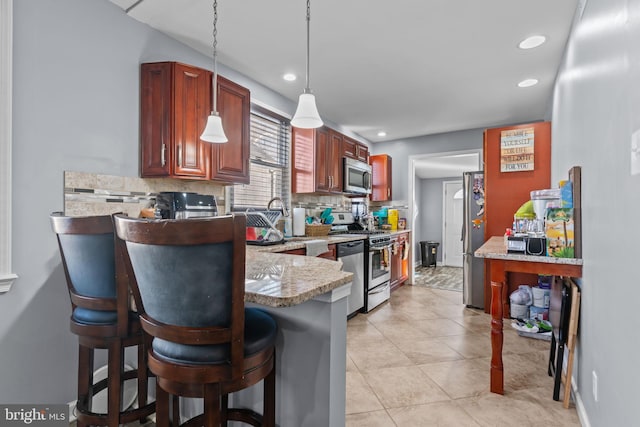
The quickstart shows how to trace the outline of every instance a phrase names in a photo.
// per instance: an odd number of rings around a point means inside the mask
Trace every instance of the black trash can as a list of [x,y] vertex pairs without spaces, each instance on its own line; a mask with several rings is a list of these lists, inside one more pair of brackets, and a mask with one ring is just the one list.
[[439,242],[431,241],[420,241],[421,249],[421,259],[423,267],[432,267],[430,266],[436,267],[437,253],[437,249],[439,245]]

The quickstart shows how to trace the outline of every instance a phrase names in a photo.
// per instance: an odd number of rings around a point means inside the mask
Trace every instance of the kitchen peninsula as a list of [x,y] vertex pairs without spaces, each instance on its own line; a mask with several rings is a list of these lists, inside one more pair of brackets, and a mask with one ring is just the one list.
[[504,394],[504,379],[502,355],[503,339],[503,317],[509,313],[507,279],[507,272],[517,272],[570,277],[577,278],[582,277],[582,259],[568,258],[560,258],[545,256],[537,256],[508,253],[503,236],[493,236],[476,251],[474,255],[488,260],[489,272],[491,283],[491,337],[492,355],[490,373],[490,392]]
[[[245,301],[247,306],[259,308],[269,313],[277,321],[278,331],[276,342],[276,423],[281,426],[300,426],[307,425],[332,427],[345,425],[346,401],[346,338],[347,300],[353,274],[342,271],[342,263],[317,257],[283,254],[270,252],[276,250],[286,250],[295,244],[279,245],[261,247],[247,246]],[[229,399],[232,406],[249,407],[261,413],[262,386],[255,386],[233,394]],[[182,405],[181,410],[184,416],[192,416],[202,411],[202,400],[190,400]]]

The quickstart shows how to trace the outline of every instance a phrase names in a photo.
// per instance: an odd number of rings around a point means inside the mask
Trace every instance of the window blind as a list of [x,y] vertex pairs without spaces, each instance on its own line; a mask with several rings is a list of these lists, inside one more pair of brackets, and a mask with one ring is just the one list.
[[[243,211],[250,208],[257,210],[264,210],[271,199],[275,197],[280,197],[288,208],[290,195],[289,157],[291,133],[289,121],[261,107],[252,106],[250,117],[250,138],[251,142],[250,153],[250,184],[234,185],[231,191],[231,210],[236,211]],[[274,208],[279,208],[280,204],[274,204]]]

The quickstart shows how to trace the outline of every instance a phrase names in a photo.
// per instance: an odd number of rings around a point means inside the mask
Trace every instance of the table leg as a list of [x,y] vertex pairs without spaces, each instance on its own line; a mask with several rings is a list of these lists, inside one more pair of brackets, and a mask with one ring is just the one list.
[[491,281],[491,338],[492,354],[490,376],[490,391],[494,393],[504,394],[504,381],[502,356],[503,340],[503,304],[504,282],[498,281]]

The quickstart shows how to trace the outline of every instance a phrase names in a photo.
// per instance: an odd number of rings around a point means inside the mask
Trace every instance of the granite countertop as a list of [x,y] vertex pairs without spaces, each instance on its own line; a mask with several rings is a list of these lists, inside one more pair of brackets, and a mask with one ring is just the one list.
[[[333,244],[367,239],[369,235],[361,234],[343,234],[336,235],[305,237],[297,237],[286,239],[285,243],[265,246],[247,245],[246,270],[245,301],[273,307],[284,307],[297,305],[351,282],[353,274],[342,271],[342,262],[315,257],[280,253],[292,250],[305,248],[308,241],[315,240],[326,240],[328,245]],[[411,230],[401,230],[387,233],[391,235],[408,232]]]
[[536,256],[512,253],[508,253],[503,236],[493,236],[479,248],[475,251],[474,255],[479,258],[498,259],[521,261],[540,262],[542,263],[557,264],[583,265],[583,260],[575,258],[564,258],[544,256]]
[[266,252],[249,247],[247,251],[245,290],[245,301],[273,307],[285,307],[297,305],[351,282],[354,273],[342,272],[342,262],[315,257]]
[[248,245],[247,247],[249,251],[268,252],[275,253],[298,249],[305,248],[306,242],[313,240],[326,240],[328,244],[333,244],[366,239],[368,236],[361,234],[346,234],[342,235],[312,236],[286,238],[284,243],[265,246],[253,245]]

